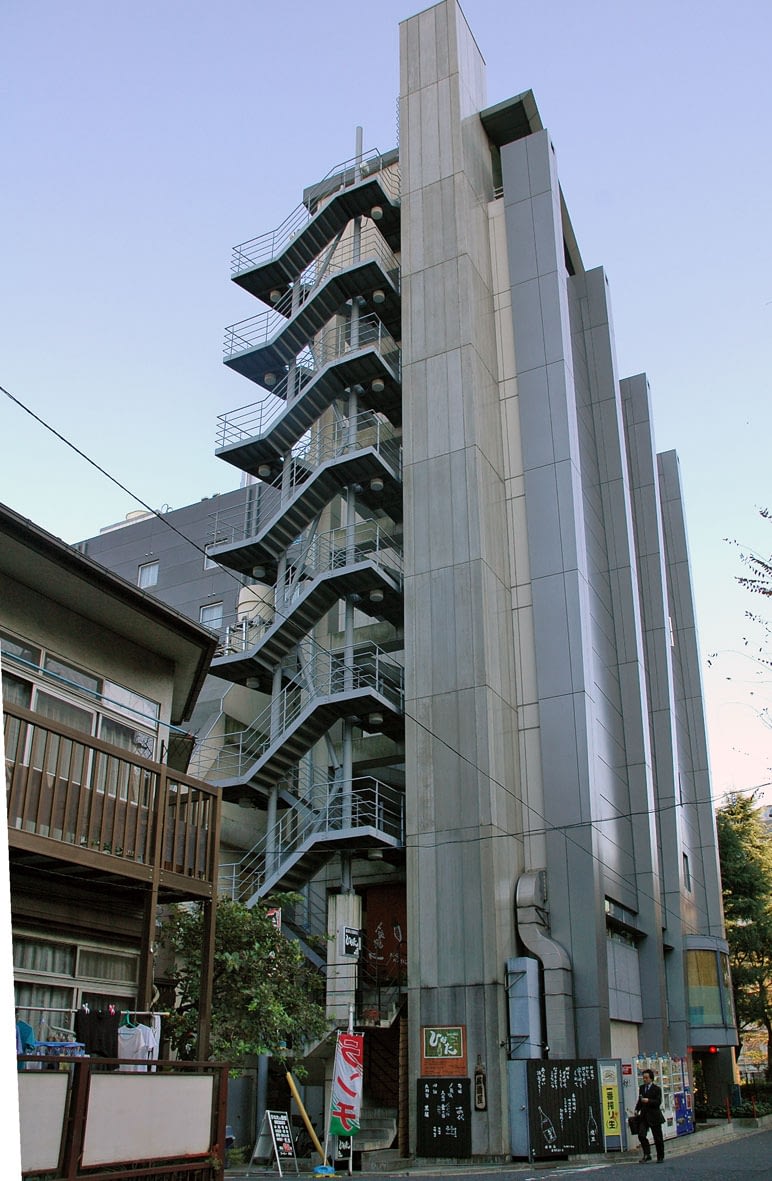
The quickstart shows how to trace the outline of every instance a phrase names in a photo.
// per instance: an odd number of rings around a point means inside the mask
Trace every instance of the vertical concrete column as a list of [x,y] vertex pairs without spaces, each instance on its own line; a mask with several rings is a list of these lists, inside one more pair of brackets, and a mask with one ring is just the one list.
[[606,942],[601,865],[595,849],[595,697],[591,609],[593,594],[587,551],[582,453],[561,196],[554,153],[547,131],[540,131],[504,146],[501,153],[506,240],[526,525],[533,654],[538,705],[538,757],[532,760],[539,779],[527,783],[537,796],[530,822],[540,813],[545,835],[547,883],[552,937],[566,950],[574,972],[574,1002],[579,1056],[608,1055],[608,992],[606,984]]
[[327,955],[327,1014],[338,1026],[347,1027],[350,1005],[354,1004],[358,977],[358,960],[343,953],[343,928],[361,929],[362,920],[361,897],[352,891],[330,896],[328,916],[328,933],[330,940]]
[[404,485],[405,507],[406,810],[411,1078],[417,1074],[420,1026],[431,1024],[466,1024],[471,1062],[480,1054],[488,1069],[488,1112],[474,1113],[473,1153],[507,1152],[507,1080],[500,1043],[506,1039],[505,961],[516,952],[512,900],[521,858],[510,579],[487,206],[493,191],[490,147],[478,113],[486,104],[484,63],[456,0],[445,0],[401,25],[401,109]]

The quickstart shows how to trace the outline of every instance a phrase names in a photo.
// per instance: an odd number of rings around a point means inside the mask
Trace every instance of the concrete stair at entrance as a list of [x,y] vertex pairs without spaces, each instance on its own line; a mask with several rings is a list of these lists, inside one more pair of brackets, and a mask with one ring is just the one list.
[[354,1140],[354,1150],[365,1154],[380,1153],[391,1149],[397,1135],[397,1109],[390,1107],[368,1105],[365,1100],[360,1115],[360,1130]]
[[362,1152],[361,1165],[362,1172],[375,1173],[392,1173],[406,1168],[415,1164],[414,1158],[400,1156],[398,1148],[384,1150],[366,1151]]

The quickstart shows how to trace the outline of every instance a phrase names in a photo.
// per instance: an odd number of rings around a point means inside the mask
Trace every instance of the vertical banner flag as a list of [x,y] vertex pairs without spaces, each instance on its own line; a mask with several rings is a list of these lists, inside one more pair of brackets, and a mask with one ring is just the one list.
[[363,1074],[363,1035],[342,1032],[338,1034],[334,1065],[329,1133],[333,1135],[348,1137],[358,1133],[359,1129]]

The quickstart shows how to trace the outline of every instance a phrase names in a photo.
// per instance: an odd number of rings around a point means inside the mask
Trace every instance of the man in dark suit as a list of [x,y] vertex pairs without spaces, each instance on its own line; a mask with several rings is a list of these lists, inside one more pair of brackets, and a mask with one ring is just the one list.
[[661,1088],[654,1082],[654,1073],[648,1069],[643,1071],[643,1082],[639,1090],[639,1095],[635,1110],[640,1118],[638,1136],[643,1155],[639,1164],[652,1160],[648,1138],[648,1132],[651,1128],[658,1163],[664,1160],[663,1124],[665,1118],[661,1110],[662,1096]]

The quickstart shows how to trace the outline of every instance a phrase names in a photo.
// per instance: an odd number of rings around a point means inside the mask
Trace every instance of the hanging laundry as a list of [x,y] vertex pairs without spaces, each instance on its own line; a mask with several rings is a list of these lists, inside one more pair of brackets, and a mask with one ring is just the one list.
[[[34,1053],[37,1044],[34,1035],[32,1027],[27,1023],[18,1019],[16,1022],[16,1051],[17,1055],[24,1055]],[[25,1062],[19,1062],[16,1068],[20,1071],[29,1069],[32,1064]]]
[[92,1010],[85,1006],[76,1012],[74,1022],[77,1041],[84,1043],[87,1055],[94,1057],[118,1058],[118,1029],[121,1015],[112,1005],[106,1010]]
[[128,1072],[138,1072],[147,1071],[147,1062],[157,1057],[159,1044],[153,1029],[149,1026],[141,1023],[129,1024],[124,1020],[118,1028],[118,1058],[137,1060],[137,1065],[120,1064],[118,1070]]

